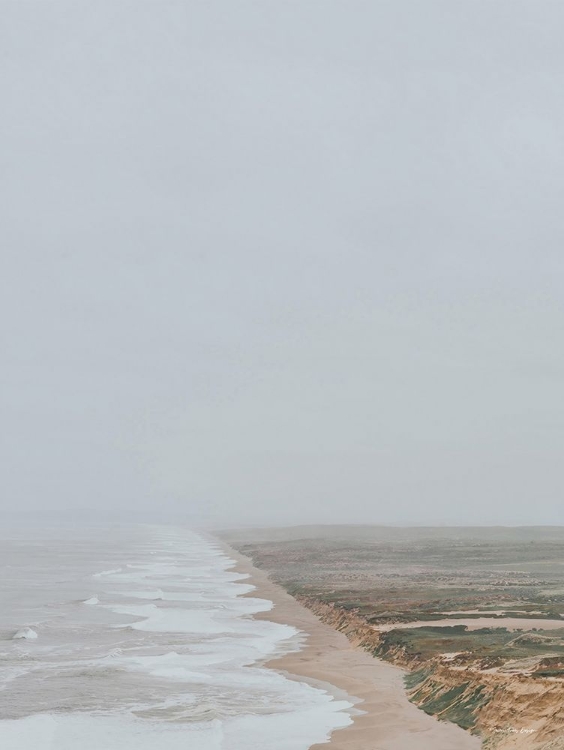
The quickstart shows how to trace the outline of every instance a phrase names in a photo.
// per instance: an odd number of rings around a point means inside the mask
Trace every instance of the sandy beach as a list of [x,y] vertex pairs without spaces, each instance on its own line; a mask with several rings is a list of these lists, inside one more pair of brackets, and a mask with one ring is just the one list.
[[403,670],[376,659],[364,651],[354,648],[345,636],[320,620],[269,579],[265,572],[254,567],[250,560],[223,543],[227,552],[237,563],[237,570],[250,575],[250,581],[257,589],[250,595],[264,597],[274,602],[274,610],[255,617],[292,625],[308,634],[303,650],[269,662],[266,666],[282,671],[293,679],[308,682],[331,691],[331,685],[359,700],[357,707],[363,712],[355,716],[352,725],[334,732],[329,743],[316,744],[310,750],[318,750],[330,746],[332,750],[478,750],[481,744],[480,740],[453,724],[437,721],[408,701],[403,688]]

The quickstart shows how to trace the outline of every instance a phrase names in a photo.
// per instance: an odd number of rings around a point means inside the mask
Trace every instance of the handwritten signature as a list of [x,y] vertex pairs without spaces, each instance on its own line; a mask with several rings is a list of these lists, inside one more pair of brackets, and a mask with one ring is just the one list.
[[536,729],[532,728],[526,728],[504,727],[495,727],[491,730],[495,733],[518,734],[531,734],[537,731]]

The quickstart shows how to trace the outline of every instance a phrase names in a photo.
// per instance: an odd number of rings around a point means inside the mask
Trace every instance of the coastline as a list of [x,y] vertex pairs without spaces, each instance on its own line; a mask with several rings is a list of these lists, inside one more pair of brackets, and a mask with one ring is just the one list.
[[265,572],[255,567],[250,559],[237,552],[222,539],[215,537],[230,558],[236,562],[236,571],[249,575],[248,582],[256,587],[250,595],[270,600],[275,605],[272,610],[254,615],[255,619],[264,619],[293,626],[307,635],[302,650],[268,661],[265,666],[282,672],[289,677],[324,689],[343,700],[343,692],[355,706],[352,725],[334,731],[328,742],[311,746],[310,750],[321,750],[329,745],[332,750],[411,750],[415,747],[419,750],[480,750],[481,741],[456,725],[438,720],[426,714],[407,699],[403,685],[403,670],[373,657],[368,653],[351,645],[346,636],[321,621],[311,612],[300,604],[281,587],[271,581]]

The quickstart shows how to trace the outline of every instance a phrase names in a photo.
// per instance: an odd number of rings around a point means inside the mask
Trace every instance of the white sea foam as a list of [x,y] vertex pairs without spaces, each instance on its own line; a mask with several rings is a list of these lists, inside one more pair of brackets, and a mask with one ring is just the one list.
[[113,750],[189,750],[295,750],[309,747],[325,738],[342,720],[335,718],[344,706],[335,700],[332,705],[310,705],[287,715],[257,716],[243,715],[226,722],[216,721],[196,723],[189,725],[149,722],[130,717],[51,714],[36,715],[17,721],[4,721],[0,723],[3,747],[15,750]]
[[98,578],[111,575],[114,575],[118,573],[123,569],[121,568],[116,568],[118,569],[114,569],[106,570],[93,574],[93,577]]
[[[171,750],[250,750],[306,750],[312,744],[325,741],[333,729],[350,724],[352,703],[335,699],[323,690],[293,680],[260,665],[273,656],[299,649],[303,636],[293,627],[251,617],[272,608],[270,601],[247,595],[254,590],[243,575],[233,571],[234,563],[211,542],[199,536],[179,529],[147,532],[143,545],[124,545],[120,566],[96,574],[103,605],[96,596],[85,600],[86,604],[80,622],[87,616],[88,637],[97,636],[100,646],[91,645],[60,664],[65,674],[89,675],[107,686],[97,691],[98,703],[91,709],[79,704],[76,711],[58,715],[56,710],[0,723],[1,746],[16,750],[149,750],[162,747]],[[53,657],[49,658],[49,674],[53,674]],[[105,559],[118,561],[116,552]],[[119,680],[129,680],[121,690]]]
[[37,639],[38,635],[36,631],[28,627],[20,629],[12,636],[13,640],[23,639],[30,640]]

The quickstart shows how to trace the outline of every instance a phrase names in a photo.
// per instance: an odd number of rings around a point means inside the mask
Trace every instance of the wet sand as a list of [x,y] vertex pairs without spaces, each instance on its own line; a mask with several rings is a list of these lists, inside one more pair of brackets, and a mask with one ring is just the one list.
[[[305,646],[302,650],[268,662],[267,666],[284,672],[289,677],[313,684],[333,692],[332,686],[360,700],[356,707],[365,713],[354,716],[353,725],[334,732],[329,743],[316,744],[309,750],[321,750],[329,747],[333,750],[480,750],[481,741],[455,725],[437,720],[429,716],[408,701],[403,686],[403,670],[374,658],[367,653],[352,646],[346,636],[321,621],[278,586],[270,581],[265,572],[254,567],[249,560],[222,542],[228,555],[237,562],[237,570],[250,575],[250,581],[257,589],[251,594],[274,601],[274,609],[255,617],[292,625],[308,634]],[[340,699],[344,698],[342,694],[335,694]]]

